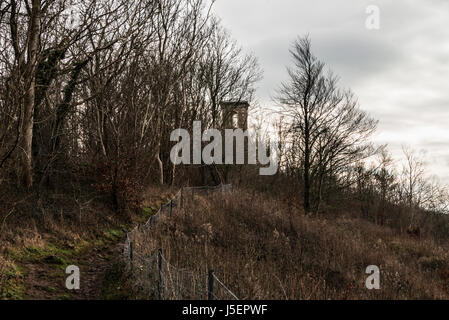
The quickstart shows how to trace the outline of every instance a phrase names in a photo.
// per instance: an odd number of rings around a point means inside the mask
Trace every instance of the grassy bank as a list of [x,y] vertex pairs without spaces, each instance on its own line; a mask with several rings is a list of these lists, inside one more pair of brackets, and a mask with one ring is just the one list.
[[[430,235],[420,239],[343,214],[336,217],[305,217],[300,211],[261,194],[237,190],[233,194],[197,197],[175,217],[164,219],[148,233],[141,234],[136,247],[148,252],[162,248],[164,256],[175,266],[199,273],[206,273],[211,269],[240,299],[449,299],[449,264],[448,245],[437,244]],[[367,291],[365,284],[367,277],[366,268],[371,265],[377,265],[381,271],[381,290]]]
[[[154,189],[147,192],[140,210],[124,215],[116,214],[99,202],[93,202],[82,211],[82,219],[71,213],[75,208],[69,201],[61,202],[57,207],[55,203],[43,205],[43,212],[37,216],[24,215],[23,212],[33,212],[33,204],[30,200],[15,208],[15,214],[8,217],[2,226],[3,230],[0,239],[0,299],[122,299],[133,298],[132,292],[127,286],[127,281],[121,266],[121,251],[126,232],[149,217],[160,204],[165,202],[171,195],[168,190],[158,190]],[[81,277],[81,289],[77,291],[70,291],[65,288],[66,268],[69,264],[80,267]]]

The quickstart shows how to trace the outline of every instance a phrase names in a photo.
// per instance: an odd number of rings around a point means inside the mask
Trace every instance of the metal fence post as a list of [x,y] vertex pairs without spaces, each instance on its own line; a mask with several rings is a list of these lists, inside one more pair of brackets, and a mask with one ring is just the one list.
[[[227,293],[237,300],[238,299],[219,279],[215,277],[213,269],[208,272],[207,289],[207,296],[208,300],[213,300],[218,297],[214,293],[214,282],[216,281],[219,286],[225,289]],[[157,268],[158,272],[157,289],[157,296],[160,301],[164,298],[164,291],[165,291],[163,267],[163,260],[162,249],[158,249],[157,258]],[[133,238],[134,231],[139,231],[141,226],[137,226],[133,231],[127,234],[127,241],[126,241],[123,249],[126,250],[126,242],[128,242],[130,265],[131,272],[133,272],[134,264],[134,244],[130,237]],[[182,186],[178,199],[178,195],[170,201],[170,215],[173,215],[173,203],[176,198],[178,208],[183,206],[183,202],[188,200],[188,191],[184,200],[183,190]],[[221,187],[198,187],[199,190],[215,190],[225,192],[233,190],[233,185],[227,185],[221,184]],[[163,214],[163,210],[168,204],[163,205],[161,204],[159,213],[153,216],[149,220],[146,226],[152,224],[153,220],[158,220],[155,218],[160,218],[159,214]],[[192,187],[192,202],[194,201],[195,193],[195,187]],[[151,256],[151,265],[154,266],[154,261],[155,257],[153,252]],[[179,296],[182,296],[182,287],[179,283]],[[152,287],[150,294],[154,295],[154,287]],[[151,271],[150,269],[147,277],[152,277]],[[164,261],[168,266],[170,265],[168,261]],[[139,253],[137,255],[140,260]]]
[[162,300],[162,280],[163,282],[162,275],[162,249],[159,249],[158,252],[158,278],[159,276],[158,283],[158,299],[161,300]]
[[210,270],[208,274],[208,300],[214,300],[213,289],[214,291],[214,271],[212,270]]
[[134,242],[130,241],[129,249],[130,263],[131,271],[133,271],[133,249],[134,245],[133,247],[133,243]]

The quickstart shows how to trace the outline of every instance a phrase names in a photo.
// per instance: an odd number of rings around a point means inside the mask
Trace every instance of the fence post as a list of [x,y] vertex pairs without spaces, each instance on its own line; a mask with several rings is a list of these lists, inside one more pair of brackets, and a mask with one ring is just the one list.
[[210,270],[208,274],[208,300],[214,300],[213,292],[214,288],[214,271],[212,270]]
[[130,263],[131,271],[133,271],[133,243],[131,240],[129,246],[129,251]]
[[173,206],[173,200],[171,200],[170,203],[170,216],[172,216]]
[[158,283],[158,299],[161,300],[162,300],[162,262],[162,249],[159,249],[158,252],[158,278],[159,276]]
[[182,204],[183,200],[183,187],[181,187],[180,194],[180,203],[179,207],[182,208],[183,206],[183,202]]

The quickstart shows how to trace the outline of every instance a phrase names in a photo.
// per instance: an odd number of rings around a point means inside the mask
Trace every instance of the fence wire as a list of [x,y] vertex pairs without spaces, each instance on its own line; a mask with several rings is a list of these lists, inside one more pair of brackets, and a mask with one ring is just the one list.
[[134,284],[138,292],[144,294],[148,299],[171,300],[238,300],[237,296],[231,291],[211,272],[207,274],[203,274],[175,267],[163,256],[161,250],[150,253],[143,253],[143,248],[135,247],[137,242],[136,237],[139,232],[147,232],[151,227],[159,222],[162,217],[170,217],[177,213],[178,210],[182,208],[185,201],[194,201],[196,196],[200,195],[202,196],[218,192],[224,192],[232,191],[232,185],[220,185],[215,187],[184,187],[167,203],[161,206],[159,210],[155,215],[151,216],[145,224],[137,227],[127,234],[123,249],[123,254],[133,278]]

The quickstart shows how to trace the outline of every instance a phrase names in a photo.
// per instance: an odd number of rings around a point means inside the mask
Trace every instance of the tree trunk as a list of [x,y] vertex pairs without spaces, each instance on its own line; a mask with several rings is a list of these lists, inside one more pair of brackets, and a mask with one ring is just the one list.
[[34,111],[34,80],[33,80],[25,95],[24,100],[24,120],[22,128],[22,134],[20,146],[21,156],[20,161],[21,159],[21,180],[20,182],[22,186],[28,188],[32,187],[33,182],[32,161],[32,145],[33,133]]
[[310,135],[308,126],[309,126],[308,120],[306,114],[305,125],[305,141],[304,164],[304,211],[305,215],[309,215],[310,211],[310,191],[311,187],[310,176]]
[[176,177],[176,166],[173,162],[172,164],[172,171],[171,182],[171,186],[174,186]]
[[156,154],[156,159],[158,164],[159,170],[159,181],[160,185],[163,185],[164,183],[164,170],[163,163],[160,157],[160,151],[158,150]]
[[26,89],[24,97],[24,103],[23,107],[24,113],[24,120],[22,128],[22,136],[20,145],[21,151],[20,163],[22,171],[21,172],[21,182],[22,186],[29,188],[33,186],[32,153],[33,127],[34,119],[35,86],[35,73],[38,55],[38,48],[40,27],[41,4],[40,0],[33,0],[30,21],[29,30],[27,65],[26,63],[24,81],[26,85]]

